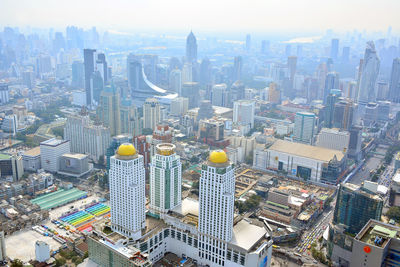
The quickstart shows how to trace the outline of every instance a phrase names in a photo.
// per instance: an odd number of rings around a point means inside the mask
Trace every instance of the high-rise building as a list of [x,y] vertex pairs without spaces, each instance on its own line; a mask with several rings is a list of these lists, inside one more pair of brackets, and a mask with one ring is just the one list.
[[110,129],[111,136],[117,135],[121,133],[121,128],[120,121],[121,123],[120,114],[120,96],[119,92],[116,87],[112,85],[113,86],[108,86],[101,92],[99,106],[97,110],[98,116],[101,122]]
[[240,125],[249,125],[252,129],[254,126],[255,104],[253,101],[245,100],[239,100],[234,102],[233,109],[233,122]]
[[339,74],[336,72],[329,72],[326,76],[325,82],[323,99],[325,104],[327,100],[327,98],[331,92],[332,89],[339,89]]
[[181,70],[177,69],[175,69],[171,71],[169,79],[169,86],[171,90],[181,95],[182,79],[182,74]]
[[316,120],[316,116],[314,113],[304,112],[297,112],[295,116],[294,136],[294,140],[304,143],[311,144],[313,143],[315,128]]
[[70,153],[70,141],[66,140],[60,140],[53,138],[40,143],[40,152],[42,168],[46,171],[54,173],[59,171],[60,163],[59,159],[63,154]]
[[35,251],[36,261],[41,262],[45,262],[50,259],[50,246],[46,243],[43,241],[37,240],[35,243]]
[[268,101],[273,104],[280,104],[281,98],[281,93],[279,89],[277,88],[277,84],[272,82],[272,83],[269,84],[268,91]]
[[368,190],[363,186],[353,185],[355,184],[346,183],[340,185],[337,197],[333,220],[333,224],[339,225],[343,225],[347,232],[353,234],[358,233],[370,219],[380,220],[382,214],[383,200],[380,196]]
[[353,124],[356,111],[357,111],[357,104],[353,103],[353,101],[347,98],[338,98],[338,99],[335,104],[334,109],[332,124],[333,127],[345,130],[349,130]]
[[199,219],[198,230],[200,234],[199,241],[199,248],[200,258],[208,262],[212,266],[224,266],[225,256],[227,252],[227,243],[232,239],[233,231],[234,202],[235,188],[235,177],[233,164],[229,160],[226,153],[221,150],[211,152],[209,157],[207,163],[203,164],[199,185]]
[[85,71],[84,64],[80,61],[74,61],[72,64],[72,79],[71,84],[73,87],[80,88],[84,88],[85,82]]
[[188,82],[182,84],[182,96],[189,99],[189,109],[191,109],[197,107],[198,107],[199,99],[199,84],[196,82]]
[[100,124],[97,124],[90,120],[89,114],[78,114],[68,116],[66,125],[64,129],[64,139],[70,141],[70,151],[75,153],[79,153],[88,155],[93,161],[98,162],[100,161],[102,156],[106,155],[106,149],[108,148],[111,141],[110,132],[109,128],[104,126]]
[[334,113],[335,105],[341,95],[341,91],[337,89],[331,89],[329,95],[328,94],[326,98],[325,109],[325,114],[324,123],[325,127],[332,128],[334,116]]
[[237,56],[234,58],[233,75],[233,81],[236,81],[241,80],[242,76],[243,60],[241,56]]
[[111,157],[110,162],[109,180],[110,186],[111,221],[111,226],[112,230],[135,240],[142,238],[142,231],[145,227],[145,204],[146,200],[145,193],[145,171],[142,155],[137,154],[135,147],[132,144],[126,143],[119,147],[115,156]]
[[227,96],[228,92],[227,93],[227,88],[226,84],[222,83],[224,84],[215,84],[212,89],[211,98],[211,102],[213,106],[219,106],[223,107],[227,104],[228,100]]
[[200,65],[199,82],[199,83],[203,85],[207,85],[211,83],[211,64],[209,59],[208,58],[204,58],[201,63]]
[[350,137],[350,133],[346,131],[341,131],[338,129],[336,129],[322,128],[316,139],[316,146],[322,147],[330,149],[342,151],[344,154],[347,153],[349,145]]
[[98,53],[97,56],[96,64],[96,68],[95,68],[100,74],[105,85],[106,84],[107,84],[109,79],[108,74],[108,68],[106,60],[105,55],[104,53]]
[[285,88],[287,89],[285,95],[289,97],[293,97],[295,96],[294,87],[294,79],[296,74],[297,62],[297,57],[295,56],[289,56],[287,62],[287,66],[289,70],[289,75],[290,83],[289,88]]
[[142,131],[142,127],[137,108],[136,107],[131,99],[124,99],[121,101],[120,110],[120,123],[121,133],[133,135],[131,136],[137,136],[141,135]]
[[153,98],[147,98],[143,106],[143,128],[149,128],[153,130],[155,129],[157,124],[161,122],[160,111],[160,105],[157,99]]
[[252,35],[248,34],[246,36],[246,41],[245,45],[246,51],[248,54],[251,50],[251,36]]
[[86,101],[86,105],[88,106],[92,105],[93,96],[93,92],[91,84],[91,78],[93,73],[95,69],[95,54],[96,50],[94,49],[84,49],[84,69],[85,81]]
[[[106,151],[106,167],[108,172],[110,168],[110,163],[111,157],[115,155],[119,146],[125,143],[129,143],[132,142],[133,138],[132,135],[128,134],[122,134],[113,137],[109,146]],[[137,148],[136,145],[135,148]]]
[[9,102],[9,89],[8,84],[2,83],[0,83],[0,104],[2,105]]
[[201,101],[199,109],[197,116],[197,120],[205,119],[209,119],[213,117],[214,113],[214,111],[211,102],[208,100],[205,100]]
[[156,152],[152,159],[150,166],[150,208],[157,212],[161,212],[165,213],[181,204],[181,200],[182,168],[179,156],[175,154],[175,145],[168,143],[163,143],[156,145]]
[[35,85],[35,76],[33,72],[34,71],[29,70],[22,73],[22,75],[24,84],[30,89],[32,89]]
[[186,40],[186,60],[189,62],[197,62],[197,41],[192,31],[191,31]]
[[182,97],[178,97],[178,98],[171,100],[170,109],[170,114],[174,116],[183,116],[188,110],[189,102],[188,98]]
[[389,96],[389,100],[396,103],[400,103],[400,58],[395,58],[393,61],[391,75],[390,79]]
[[376,81],[379,73],[380,63],[375,47],[374,42],[370,41],[367,45],[361,67],[361,71],[360,76],[358,88],[359,92],[358,93],[358,100],[359,106],[365,106],[369,102],[375,102],[377,97],[376,86]]
[[343,47],[342,54],[342,61],[344,62],[348,62],[350,59],[350,47],[346,46],[347,47]]
[[330,57],[334,60],[336,60],[338,58],[339,44],[339,39],[332,39],[331,42]]

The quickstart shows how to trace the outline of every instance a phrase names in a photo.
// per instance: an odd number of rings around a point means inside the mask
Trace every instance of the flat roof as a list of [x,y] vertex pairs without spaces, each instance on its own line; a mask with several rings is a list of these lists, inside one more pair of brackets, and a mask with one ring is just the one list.
[[11,156],[7,154],[0,154],[0,160],[7,160],[11,158]]
[[53,138],[48,140],[47,140],[40,143],[40,145],[52,146],[54,147],[64,143],[69,142],[68,140],[64,140]]
[[260,239],[264,238],[266,233],[267,233],[267,230],[262,227],[260,227],[250,223],[244,219],[243,219],[236,224],[233,229],[233,235],[232,239],[230,243],[237,246],[242,248],[248,251],[256,244],[258,243]]
[[344,155],[341,151],[320,147],[314,146],[282,140],[276,140],[273,145],[268,148],[268,150],[272,150],[284,153],[317,160],[328,162],[336,155],[337,160],[340,161],[343,159]]
[[23,155],[35,157],[33,156],[40,156],[40,146],[36,146],[38,147],[35,147],[31,149],[24,152]]
[[183,198],[181,205],[178,206],[173,209],[173,211],[184,216],[188,215],[186,214],[191,214],[197,216],[199,216],[199,201],[192,198],[185,198],[184,200]]
[[57,191],[46,194],[31,200],[31,203],[39,205],[41,209],[50,209],[56,207],[58,207],[87,196],[87,192],[82,191],[76,188],[74,188],[67,190],[61,189]]
[[79,159],[83,159],[88,157],[89,156],[85,154],[73,153],[66,153],[61,156],[66,157]]

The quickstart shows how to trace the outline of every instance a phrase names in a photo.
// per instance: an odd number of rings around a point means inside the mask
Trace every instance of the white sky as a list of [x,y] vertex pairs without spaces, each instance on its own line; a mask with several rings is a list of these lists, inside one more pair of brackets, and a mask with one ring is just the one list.
[[389,25],[393,26],[393,31],[400,32],[400,0],[195,0],[51,0],[0,0],[0,26],[22,26],[62,28],[69,24],[87,28],[93,26],[104,29],[125,30],[144,30],[148,29],[163,30],[170,30],[239,31],[268,31],[272,32],[289,31],[317,31],[329,29],[340,31],[355,29],[373,31],[386,31]]

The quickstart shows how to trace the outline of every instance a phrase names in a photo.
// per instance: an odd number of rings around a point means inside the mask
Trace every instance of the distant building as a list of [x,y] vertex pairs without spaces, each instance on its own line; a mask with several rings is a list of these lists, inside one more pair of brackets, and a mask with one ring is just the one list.
[[189,62],[197,62],[197,41],[192,31],[191,31],[189,35],[187,36],[186,41],[186,60]]
[[341,131],[338,129],[332,128],[334,129],[325,128],[323,128],[317,136],[316,146],[342,151],[345,155],[347,153],[349,146],[350,136],[349,132],[345,131]]
[[35,252],[36,260],[39,262],[45,262],[50,259],[50,246],[46,243],[43,241],[38,240],[38,241],[35,242]]
[[153,98],[147,98],[143,107],[143,128],[148,128],[153,130],[155,129],[157,124],[161,122],[160,111],[160,105],[157,99]]
[[0,86],[0,105],[1,105],[5,104],[9,102],[9,89],[7,84],[3,83],[1,83]]
[[349,148],[348,153],[349,157],[354,158],[357,160],[360,160],[362,156],[361,152],[362,146],[362,127],[360,126],[354,126],[349,129],[350,135]]
[[212,145],[221,147],[225,147],[229,143],[224,141],[224,122],[216,120],[210,119],[208,120],[200,120],[199,122],[199,126],[198,135],[199,141]]
[[36,147],[31,149],[23,152],[22,157],[23,163],[23,167],[25,171],[30,171],[35,172],[41,169],[41,163],[40,146],[38,146]]
[[60,165],[60,161],[59,161],[61,156],[66,153],[70,153],[70,141],[66,140],[61,140],[53,138],[46,141],[41,142],[40,145],[40,151],[42,168],[46,171],[50,172],[55,173],[59,170]]
[[171,90],[181,95],[182,81],[182,74],[181,70],[177,69],[175,69],[171,71],[169,78],[169,86]]
[[273,104],[280,104],[281,100],[281,93],[279,89],[277,88],[277,84],[275,83],[270,83],[268,89],[268,101]]
[[333,39],[331,40],[331,44],[330,57],[334,60],[336,60],[338,58],[339,44],[339,39]]
[[217,84],[212,87],[211,96],[211,101],[212,105],[216,106],[220,106],[222,107],[226,106],[227,102],[228,102],[228,98],[227,85],[225,84]]
[[250,129],[254,127],[255,104],[253,101],[245,100],[239,100],[234,102],[233,111],[233,122],[239,125],[250,125]]
[[19,125],[17,115],[13,114],[5,117],[3,120],[1,127],[4,132],[11,133],[12,135],[16,135],[18,128]]
[[316,115],[312,113],[306,112],[297,112],[295,116],[294,136],[293,137],[296,141],[304,143],[311,144],[313,143],[315,127],[316,123]]
[[183,116],[188,110],[189,102],[188,98],[183,97],[179,97],[171,101],[170,107],[170,111],[171,115],[176,116]]
[[200,91],[199,84],[196,82],[186,82],[182,84],[182,89],[181,87],[182,92],[182,96],[189,99],[189,109],[193,108],[198,107],[199,99],[199,89]]
[[0,176],[3,178],[11,178],[12,181],[17,181],[21,178],[24,173],[24,171],[22,157],[17,155],[0,154]]
[[400,58],[395,58],[393,61],[391,75],[390,79],[389,96],[389,100],[396,103],[400,103]]
[[214,110],[210,101],[208,100],[204,100],[202,101],[201,101],[197,116],[197,120],[205,119],[209,119],[213,117],[214,113]]
[[120,100],[120,95],[118,89],[114,86],[108,86],[100,93],[100,101],[99,106],[97,110],[98,116],[100,120],[105,126],[109,127],[111,136],[117,135],[121,133],[121,128],[120,109],[121,105]]
[[380,64],[380,60],[378,57],[375,47],[374,42],[370,41],[367,45],[364,56],[363,63],[359,65],[361,66],[360,75],[358,83],[358,102],[361,107],[365,105],[370,102],[375,102],[377,97],[376,86],[376,80],[378,76],[379,72]]
[[92,88],[91,81],[92,76],[95,69],[95,56],[96,50],[94,49],[84,49],[84,70],[86,98],[86,106],[90,106],[92,105],[93,97],[93,92]]
[[84,88],[85,84],[85,66],[83,62],[79,61],[74,61],[72,64],[72,79],[71,84],[73,87],[81,89]]
[[142,134],[142,121],[140,120],[137,108],[133,105],[133,101],[130,99],[124,99],[121,101],[120,110],[120,132],[123,134],[130,134],[134,136],[138,136],[138,135]]

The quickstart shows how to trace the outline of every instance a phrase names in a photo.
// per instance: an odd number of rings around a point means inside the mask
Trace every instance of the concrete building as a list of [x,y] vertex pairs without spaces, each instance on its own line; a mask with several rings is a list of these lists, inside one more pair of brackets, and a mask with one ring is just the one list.
[[153,98],[147,98],[143,106],[143,128],[148,128],[153,130],[155,129],[157,124],[161,122],[160,109],[160,105],[157,99]]
[[35,172],[40,169],[41,169],[41,161],[40,150],[40,146],[38,146],[36,147],[31,149],[23,152],[22,157],[23,163],[23,167],[25,171],[30,171]]
[[15,182],[19,180],[22,176],[24,173],[22,157],[17,155],[0,154],[0,177],[5,178],[6,178],[10,181],[14,181]]
[[175,154],[175,145],[167,143],[162,143],[157,145],[156,146],[156,152],[152,159],[150,166],[150,207],[155,213],[163,212],[167,212],[172,209],[181,204],[181,200],[182,168],[179,156]]
[[362,153],[361,149],[362,143],[362,127],[360,126],[352,126],[349,131],[350,135],[349,148],[348,153],[349,157],[359,160],[362,158]]
[[58,173],[64,175],[76,177],[80,177],[91,171],[91,169],[89,166],[89,160],[88,155],[83,154],[71,153],[66,153],[68,154],[63,154],[60,158],[60,167]]
[[88,114],[77,114],[68,116],[66,125],[64,129],[64,136],[65,140],[69,140],[71,148],[70,151],[76,153],[87,154],[93,161],[98,162],[101,157],[105,155],[111,141],[110,132],[109,128],[102,125],[98,125],[91,121]]
[[173,91],[181,95],[182,81],[182,71],[178,69],[175,69],[171,71],[169,78],[169,88]]
[[182,84],[182,97],[188,98],[189,102],[189,109],[193,108],[198,107],[199,101],[199,89],[200,91],[199,84],[196,82],[186,82]]
[[183,116],[188,110],[189,102],[188,98],[183,97],[179,97],[172,100],[171,99],[170,110],[170,114],[173,116]]
[[36,260],[39,262],[45,262],[50,259],[50,248],[48,244],[43,241],[38,240],[38,241],[35,242],[35,252]]
[[256,146],[256,139],[254,136],[252,137],[236,136],[232,136],[228,138],[230,143],[229,147],[237,149],[237,161],[241,162],[245,162],[247,157],[252,157],[253,155],[254,150]]
[[255,104],[253,101],[243,100],[239,100],[234,102],[233,109],[233,122],[239,125],[250,125],[250,129],[254,127]]
[[294,134],[293,138],[298,142],[309,144],[313,144],[314,135],[315,131],[316,119],[316,115],[312,113],[306,112],[297,112],[295,116],[295,122],[294,130],[293,134]]
[[143,156],[137,154],[135,147],[132,144],[126,143],[119,147],[115,156],[111,157],[110,162],[109,180],[110,188],[111,220],[111,228],[118,233],[128,236],[134,240],[139,240],[142,236],[142,231],[145,227],[145,204],[146,200],[145,193],[145,170],[143,162]]
[[223,107],[227,105],[228,100],[227,93],[227,85],[225,84],[217,84],[212,87],[211,96],[211,102],[213,106],[219,106]]
[[3,83],[1,83],[0,86],[0,105],[1,105],[5,104],[9,102],[9,88],[7,84]]
[[269,147],[254,150],[253,167],[262,170],[267,170],[282,171],[294,176],[302,178],[305,180],[310,180],[319,182],[323,182],[331,184],[337,184],[341,175],[345,170],[345,154],[341,151],[297,143],[281,140],[277,140]]
[[16,135],[18,128],[19,125],[17,115],[15,114],[10,114],[12,115],[7,115],[3,120],[1,127],[1,129],[5,132],[13,134],[11,135]]
[[339,129],[333,128],[332,129],[326,128],[322,128],[319,134],[317,135],[316,146],[336,150],[342,151],[345,155],[347,153],[349,146],[350,137],[350,133],[346,131],[340,131]]
[[121,101],[120,112],[120,123],[121,133],[126,134],[130,134],[134,136],[137,136],[142,134],[142,121],[140,120],[137,108],[133,104],[132,100],[130,99],[124,99]]
[[46,171],[54,173],[58,171],[60,165],[60,161],[59,161],[61,156],[66,153],[70,153],[70,141],[66,140],[61,140],[53,138],[46,141],[41,142],[40,145],[40,150],[41,162],[42,168]]
[[104,90],[101,92],[100,97],[99,106],[97,110],[97,113],[101,122],[110,129],[111,136],[117,135],[121,133],[121,129],[120,108],[121,105],[120,100],[120,94],[115,86],[106,86]]

